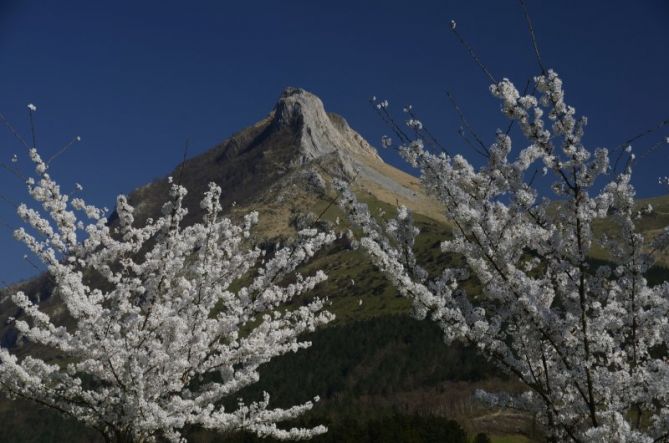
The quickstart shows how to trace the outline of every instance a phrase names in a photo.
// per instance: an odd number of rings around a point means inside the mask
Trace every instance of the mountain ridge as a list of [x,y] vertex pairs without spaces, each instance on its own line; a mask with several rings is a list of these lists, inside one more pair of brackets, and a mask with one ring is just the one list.
[[[414,211],[445,222],[437,202],[422,191],[418,179],[384,162],[377,150],[349,125],[344,117],[326,111],[321,98],[301,88],[286,87],[269,114],[206,151],[179,164],[171,174],[189,190],[185,203],[191,212],[186,222],[194,222],[199,215],[199,201],[209,182],[214,181],[223,188],[222,206],[234,212],[252,209],[259,210],[262,218],[263,212],[269,212],[272,217],[284,213],[276,220],[275,227],[287,223],[286,204],[299,203],[308,208],[314,206],[318,200],[333,193],[332,180],[341,179],[350,182],[356,191],[373,196],[381,201],[393,205],[402,204]],[[139,223],[159,212],[160,206],[168,194],[167,176],[134,190],[129,197],[130,203],[135,205]],[[298,210],[295,204],[289,209]]]

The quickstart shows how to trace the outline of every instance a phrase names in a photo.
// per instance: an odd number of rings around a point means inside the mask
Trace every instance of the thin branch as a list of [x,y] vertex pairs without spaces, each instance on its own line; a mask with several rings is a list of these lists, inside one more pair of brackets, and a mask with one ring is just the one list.
[[[451,155],[449,151],[436,139],[428,128],[423,124],[420,130],[415,131],[418,132],[422,132],[428,137],[422,137],[427,139],[433,146],[439,148],[441,151],[450,156]],[[404,108],[411,118],[416,120],[420,120],[413,111],[413,109],[410,105]]]
[[480,59],[469,43],[464,39],[457,29],[456,22],[453,20],[450,25],[450,28],[453,33],[458,39],[463,46],[468,52],[469,54],[485,74],[492,84],[496,84],[497,82],[494,77]]
[[375,102],[374,97],[368,101],[374,109],[381,118],[391,129],[394,133],[399,139],[401,143],[409,143],[411,140],[393,118],[387,110],[385,106],[381,106],[381,104]]
[[535,168],[531,177],[527,185],[531,187],[533,184],[535,179],[536,179],[538,172],[538,168]]
[[450,102],[457,113],[459,117],[461,123],[472,135],[476,141],[483,150],[485,156],[489,158],[489,152],[488,148],[482,140],[477,133],[468,122],[453,95],[447,90],[446,92]]
[[669,125],[669,118],[661,121],[656,125],[645,130],[637,134],[623,142],[611,151],[614,152],[618,150],[621,152],[619,152],[615,162],[612,170],[612,174],[615,174],[620,160],[624,153],[626,148],[632,144],[635,141],[643,137],[651,134],[659,130],[664,127]]
[[28,150],[32,149],[18,132],[5,117],[1,112],[0,115],[0,119],[9,130],[20,143]]
[[[337,192],[334,197],[330,200],[327,206],[323,209],[314,222],[314,224],[321,220],[321,219],[329,209],[331,207],[337,202],[340,196],[341,195]],[[356,180],[359,174],[360,169],[358,169],[348,185],[352,185]]]
[[33,268],[40,272],[44,272],[27,256],[29,255],[24,255],[24,260],[30,264]]
[[625,147],[638,139],[650,134],[664,127],[665,126],[669,125],[669,118],[659,122],[659,123],[654,126],[643,131],[623,142],[617,147]]
[[26,182],[27,177],[21,173],[19,169],[11,166],[3,162],[0,162],[0,168],[4,169],[21,180],[22,182]]
[[36,148],[36,133],[34,119],[33,113],[33,109],[29,106],[28,108],[30,125],[32,138],[32,147]]
[[535,32],[530,15],[528,11],[527,6],[524,0],[518,0],[524,12],[525,17],[527,24],[536,58],[538,64],[543,74],[546,75],[547,71],[542,59],[537,41]]
[[190,140],[188,138],[185,142],[183,152],[183,157],[182,162],[180,166],[179,174],[177,182],[177,186],[181,186],[182,182],[183,174],[190,144]]
[[484,151],[482,152],[467,136],[463,127],[461,126],[458,131],[458,133],[463,140],[467,145],[470,148],[476,153],[480,155],[485,158],[489,158],[489,155]]
[[46,162],[47,165],[50,165],[51,162],[62,154],[75,143],[81,141],[81,139],[78,135],[65,145],[57,152],[49,158]]
[[644,159],[645,158],[660,147],[661,146],[667,144],[669,144],[669,140],[661,140],[656,143],[644,151],[639,157],[640,159]]

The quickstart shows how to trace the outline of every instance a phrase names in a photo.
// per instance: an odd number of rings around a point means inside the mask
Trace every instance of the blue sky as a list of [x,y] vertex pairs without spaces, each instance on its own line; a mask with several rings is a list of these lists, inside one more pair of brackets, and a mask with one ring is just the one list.
[[[30,134],[25,104],[36,103],[37,146],[46,157],[56,152],[70,139],[79,134],[83,140],[54,161],[52,172],[69,189],[76,181],[84,185],[86,198],[101,206],[111,206],[115,197],[170,171],[180,160],[185,139],[190,139],[193,156],[267,115],[284,86],[300,86],[321,96],[328,110],[341,114],[375,146],[387,131],[366,102],[371,95],[386,98],[398,109],[411,102],[433,133],[454,151],[465,150],[457,133],[458,121],[444,91],[452,90],[471,123],[488,143],[498,127],[506,125],[495,99],[488,94],[488,82],[450,32],[448,24],[452,18],[496,77],[509,77],[521,87],[537,70],[521,9],[516,0],[426,1],[181,1],[94,1],[0,0],[0,110],[23,134]],[[664,0],[630,1],[528,1],[545,63],[559,72],[565,81],[568,102],[590,118],[585,142],[592,147],[612,147],[669,116],[669,3]],[[656,183],[658,175],[669,175],[669,146],[662,146],[638,162],[635,181],[640,195],[650,197],[667,191]],[[24,252],[13,240],[8,229],[0,228],[1,280],[12,281],[35,272],[20,259]],[[0,176],[2,194],[20,201],[22,183],[3,172]],[[0,155],[5,162],[22,147],[5,131],[0,133]],[[669,134],[669,128],[634,144],[639,153]],[[16,224],[10,205],[0,208],[0,221]],[[402,166],[392,152],[382,152],[388,162]]]

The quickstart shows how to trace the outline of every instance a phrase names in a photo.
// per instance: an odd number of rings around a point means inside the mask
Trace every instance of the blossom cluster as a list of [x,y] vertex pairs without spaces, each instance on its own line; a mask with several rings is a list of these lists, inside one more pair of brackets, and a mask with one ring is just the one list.
[[163,206],[161,216],[136,227],[134,209],[123,195],[117,198],[115,222],[105,218],[105,211],[62,192],[57,182],[49,174],[47,165],[34,148],[29,152],[37,175],[27,181],[30,194],[39,206],[20,205],[17,212],[27,226],[14,233],[48,269],[55,296],[61,300],[67,314],[52,318],[21,291],[11,296],[22,315],[10,320],[23,338],[18,341],[50,348],[62,358],[50,362],[29,351],[20,356],[7,349],[0,349],[0,390],[12,397],[32,400],[66,414],[101,432],[107,441],[183,441],[183,427],[192,426],[219,431],[248,430],[259,435],[285,439],[308,438],[326,431],[325,427],[281,429],[276,424],[294,418],[312,408],[314,400],[288,408],[270,408],[268,395],[250,404],[240,400],[236,408],[224,408],[223,401],[259,379],[258,367],[272,358],[310,346],[299,336],[331,321],[334,316],[325,310],[326,300],[314,299],[295,308],[290,302],[327,278],[322,271],[302,277],[295,269],[336,238],[333,234],[304,229],[293,245],[283,247],[270,254],[250,245],[250,235],[259,215],[251,212],[238,224],[222,216],[221,189],[212,183],[202,199],[203,222],[183,227],[185,188],[172,182],[169,200]]
[[[654,253],[669,246],[669,235],[658,235],[651,243],[638,232],[634,190],[631,184],[631,165],[615,177],[611,177],[607,149],[589,150],[581,143],[587,119],[575,117],[575,109],[566,103],[561,79],[553,70],[534,78],[537,94],[522,95],[507,78],[491,86],[491,93],[500,100],[502,112],[517,124],[529,144],[511,159],[512,141],[507,132],[498,131],[484,165],[477,168],[461,155],[432,154],[418,138],[403,144],[399,151],[412,166],[420,170],[423,186],[441,202],[452,227],[452,237],[440,243],[443,252],[463,258],[463,265],[446,264],[435,278],[417,263],[412,248],[418,233],[406,208],[400,207],[395,218],[381,225],[344,185],[342,204],[363,233],[360,242],[376,265],[404,296],[411,298],[416,316],[438,322],[447,341],[463,341],[523,383],[528,391],[518,397],[484,392],[478,396],[496,406],[509,406],[525,410],[541,419],[551,441],[652,443],[669,437],[669,364],[666,353],[669,342],[669,282],[651,286],[644,276],[654,262]],[[548,194],[532,182],[538,169],[552,181]],[[595,232],[594,223],[606,219],[613,227],[608,236]],[[599,263],[591,259],[595,246],[606,253],[607,261]]]

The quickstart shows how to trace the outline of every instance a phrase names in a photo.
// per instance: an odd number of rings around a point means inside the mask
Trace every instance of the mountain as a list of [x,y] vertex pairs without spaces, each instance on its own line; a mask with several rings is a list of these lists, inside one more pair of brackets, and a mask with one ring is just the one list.
[[[309,295],[328,297],[337,319],[332,326],[311,334],[312,348],[267,363],[261,375],[261,381],[241,394],[256,399],[263,389],[271,393],[274,405],[293,404],[318,395],[323,399],[305,421],[330,424],[331,436],[313,441],[372,441],[384,429],[393,429],[394,441],[431,441],[430,432],[464,429],[471,435],[483,431],[492,435],[493,441],[522,442],[537,436],[530,418],[506,411],[488,411],[470,399],[475,388],[518,390],[518,386],[466,348],[444,345],[437,326],[410,318],[410,303],[396,292],[364,256],[343,238],[302,269],[305,273],[322,268],[330,278]],[[304,89],[285,88],[270,114],[209,150],[178,165],[170,175],[189,190],[185,203],[189,210],[186,223],[201,219],[199,201],[211,180],[223,187],[222,205],[233,218],[256,209],[261,215],[255,238],[264,247],[289,241],[298,229],[315,224],[343,231],[348,228],[345,214],[332,202],[337,196],[332,180],[348,180],[361,201],[367,202],[381,218],[391,214],[398,203],[413,209],[421,234],[417,240],[417,259],[429,270],[436,271],[440,263],[455,260],[441,253],[438,244],[449,232],[448,221],[442,216],[439,204],[421,190],[418,179],[385,163],[375,149],[340,116],[326,111],[321,100]],[[0,441],[88,441],[97,438],[72,422],[30,404],[0,402]],[[158,214],[168,195],[168,176],[136,189],[129,197],[139,223]],[[40,301],[43,309],[55,316],[63,311],[56,297],[51,297],[49,278],[42,276],[7,289],[7,293],[20,287]],[[652,202],[661,209],[657,219],[643,219],[649,232],[659,228],[669,215],[669,198]],[[4,297],[0,297],[0,324],[22,314]],[[5,327],[0,336],[0,345],[15,348],[17,338],[14,330]],[[193,441],[216,441],[213,435],[193,434]],[[235,441],[253,441],[244,436],[230,436]],[[401,437],[413,426],[412,436]]]
[[[438,220],[442,218],[433,201],[422,192],[416,178],[385,163],[374,148],[339,115],[325,111],[322,101],[316,96],[302,89],[290,87],[283,91],[274,108],[268,116],[200,155],[186,161],[172,172],[174,178],[181,177],[182,183],[189,191],[186,203],[190,210],[191,221],[201,216],[198,203],[209,182],[214,181],[223,188],[223,206],[229,208],[236,207],[236,213],[251,208],[261,211],[261,229],[266,235],[286,233],[291,214],[311,208],[333,191],[330,186],[332,179],[355,180],[354,185],[356,189],[393,206],[399,203]],[[137,205],[140,218],[156,214],[167,193],[168,182],[164,179],[146,185],[131,194],[130,203]]]

